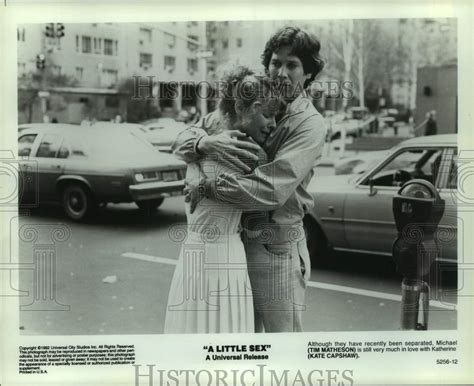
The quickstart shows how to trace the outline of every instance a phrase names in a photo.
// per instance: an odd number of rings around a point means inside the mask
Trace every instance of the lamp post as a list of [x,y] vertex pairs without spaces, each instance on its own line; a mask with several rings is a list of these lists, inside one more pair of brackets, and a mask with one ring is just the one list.
[[102,76],[103,64],[104,63],[100,62],[97,64],[98,76],[98,88],[101,88],[102,80]]
[[201,116],[207,115],[207,97],[208,93],[207,74],[207,58],[212,57],[214,52],[210,51],[206,51],[207,46],[206,29],[206,22],[202,21],[204,22],[200,22],[201,36],[200,43],[201,50],[195,55],[199,60],[198,65],[200,69],[200,90],[198,90],[198,94],[200,101],[200,108]]
[[50,95],[49,91],[46,90],[47,83],[46,78],[46,68],[51,65],[51,58],[49,54],[56,52],[60,44],[60,39],[65,36],[65,26],[61,23],[49,23],[45,25],[43,32],[43,50],[48,53],[48,59],[44,53],[42,53],[37,55],[36,65],[41,75],[41,83],[38,95],[40,97],[41,109],[43,116],[43,122],[47,123],[49,122],[49,118],[47,114],[47,101]]
[[200,101],[200,106],[201,116],[207,115],[207,97],[208,93],[207,74],[207,58],[212,57],[213,55],[212,51],[201,51],[196,54],[196,57],[199,59],[200,75],[201,80],[199,84],[200,86],[200,90],[198,90],[198,94]]

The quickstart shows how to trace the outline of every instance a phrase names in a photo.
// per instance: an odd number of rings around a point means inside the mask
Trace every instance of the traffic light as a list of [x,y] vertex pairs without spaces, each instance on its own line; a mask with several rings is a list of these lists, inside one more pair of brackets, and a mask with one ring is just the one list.
[[65,34],[64,29],[65,31],[65,27],[64,24],[60,23],[57,23],[56,26],[56,37],[58,38],[62,38]]
[[55,28],[54,23],[48,23],[45,28],[45,36],[48,37],[52,38],[55,37]]
[[46,58],[44,54],[38,54],[36,57],[36,65],[37,69],[42,70],[45,68],[45,60]]

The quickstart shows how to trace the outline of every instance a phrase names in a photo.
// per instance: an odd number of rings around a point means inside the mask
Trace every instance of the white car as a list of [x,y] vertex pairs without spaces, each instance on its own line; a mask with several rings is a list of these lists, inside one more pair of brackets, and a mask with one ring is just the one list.
[[147,131],[146,137],[151,143],[161,151],[167,152],[171,152],[171,146],[179,133],[186,129],[187,125],[183,122],[179,122],[171,118],[160,118],[142,125]]
[[134,132],[137,135],[145,139],[153,145],[158,151],[162,152],[171,153],[171,146],[178,134],[183,130],[187,128],[187,125],[181,122],[178,122],[171,118],[160,118],[158,119],[149,121],[145,124],[129,123],[99,122],[94,123],[91,127],[111,129],[112,128],[117,130]]

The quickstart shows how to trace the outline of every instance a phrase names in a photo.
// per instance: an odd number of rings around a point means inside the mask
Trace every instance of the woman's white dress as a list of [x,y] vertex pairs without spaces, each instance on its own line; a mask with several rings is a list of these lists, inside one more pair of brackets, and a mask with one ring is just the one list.
[[[254,311],[251,287],[247,269],[246,255],[240,235],[241,210],[231,208],[227,204],[205,198],[199,202],[193,214],[189,214],[189,207],[186,203],[187,223],[187,230],[169,292],[165,323],[165,333],[254,333]],[[218,161],[207,158],[198,164],[189,164],[187,178],[193,178],[199,171],[199,164],[203,173],[210,179],[215,179],[216,174],[220,174]]]

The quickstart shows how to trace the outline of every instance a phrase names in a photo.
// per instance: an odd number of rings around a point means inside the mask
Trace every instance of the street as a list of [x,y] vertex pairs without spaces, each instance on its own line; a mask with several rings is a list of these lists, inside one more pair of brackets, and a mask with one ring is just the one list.
[[[98,216],[88,223],[76,223],[66,218],[60,208],[43,208],[21,218],[20,226],[27,224],[64,224],[71,230],[69,239],[56,244],[57,269],[56,276],[56,301],[70,307],[69,311],[21,311],[20,320],[22,333],[34,335],[53,334],[65,335],[110,334],[158,334],[163,332],[164,317],[169,288],[181,244],[170,240],[169,229],[173,224],[184,224],[186,220],[183,205],[183,197],[167,198],[163,205],[152,215],[146,216],[133,204],[109,205],[100,211]],[[305,331],[350,331],[395,330],[399,329],[401,278],[396,274],[393,263],[385,257],[355,254],[333,253],[328,264],[321,268],[313,268],[306,294],[306,310],[304,320]],[[457,315],[450,305],[432,300],[429,329],[455,329],[457,325]],[[29,295],[22,298],[21,304],[26,305],[33,301],[33,273],[25,270],[20,273],[21,290],[29,290]],[[20,261],[27,264],[33,261],[33,245],[23,241],[20,245]],[[455,279],[442,283],[447,289],[456,289]],[[455,302],[452,298],[446,301]]]

